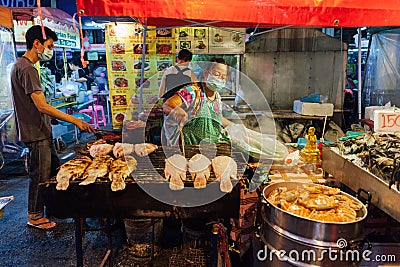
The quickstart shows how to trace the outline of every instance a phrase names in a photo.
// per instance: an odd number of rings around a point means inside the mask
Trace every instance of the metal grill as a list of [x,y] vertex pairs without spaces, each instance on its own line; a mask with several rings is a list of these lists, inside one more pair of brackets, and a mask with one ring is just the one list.
[[[127,180],[126,178],[126,182],[132,182],[135,180],[142,182],[154,182],[160,179],[160,174],[164,179],[165,159],[174,154],[181,154],[181,153],[178,147],[159,147],[154,153],[150,154],[148,158],[135,157],[138,162],[137,168]],[[185,146],[185,154],[187,159],[189,159],[196,154],[201,153],[206,156],[211,160],[216,156],[226,155],[227,156],[231,156],[237,164],[238,168],[238,178],[242,177],[247,163],[245,159],[240,151],[233,151],[229,144],[211,144],[209,145],[195,145]],[[193,186],[193,180],[189,172],[187,172],[186,177],[185,186]],[[214,172],[211,171],[208,183],[213,182],[216,178]]]
[[[165,161],[166,158],[175,154],[182,154],[178,147],[163,146],[165,147],[160,147],[154,152],[147,157],[140,157],[134,154],[134,156],[137,161],[137,169],[126,179],[126,183],[136,183],[136,181],[140,181],[141,183],[152,182],[150,183],[164,182],[165,176],[164,177]],[[185,146],[185,154],[187,159],[189,159],[196,154],[201,153],[206,156],[211,160],[216,156],[220,156],[224,155],[232,157],[237,164],[238,179],[242,177],[247,163],[241,151],[234,150],[229,144],[206,144],[204,145],[191,145]],[[193,187],[193,180],[189,172],[187,172],[186,177],[185,186]],[[210,177],[207,182],[210,183],[216,180],[214,172],[210,171]],[[108,176],[106,177],[97,179],[98,182],[109,182]],[[76,183],[82,181],[79,178],[69,183]]]

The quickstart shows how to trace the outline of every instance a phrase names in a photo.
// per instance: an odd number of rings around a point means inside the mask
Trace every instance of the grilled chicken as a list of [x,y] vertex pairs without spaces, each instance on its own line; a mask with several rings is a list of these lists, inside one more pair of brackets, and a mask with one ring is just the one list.
[[223,192],[231,192],[233,188],[232,181],[231,183],[231,178],[236,180],[237,176],[237,165],[236,163],[231,157],[227,156],[217,156],[212,162],[212,166],[217,179],[220,180],[220,190]]
[[113,161],[110,167],[109,178],[111,181],[111,187],[112,191],[116,191],[125,189],[126,183],[125,185],[125,180],[130,174],[132,172],[136,169],[137,163],[137,162],[134,157],[130,156],[125,156],[124,158],[120,158]]
[[107,175],[110,165],[113,160],[111,156],[107,155],[103,156],[95,157],[91,164],[86,170],[84,175],[83,176],[84,180],[78,185],[87,185],[95,182],[97,178],[101,177],[105,177]]
[[176,154],[164,160],[166,161],[166,162],[164,171],[166,180],[169,181],[169,186],[171,190],[182,190],[184,187],[183,179],[184,181],[186,178],[187,162],[186,158],[181,155],[177,154]]
[[68,188],[70,179],[73,180],[77,178],[82,177],[87,167],[91,164],[92,160],[87,156],[82,156],[71,160],[65,163],[61,166],[59,171],[56,177],[57,183],[56,189],[59,190],[65,190]]
[[90,154],[93,158],[100,156],[107,155],[113,150],[113,145],[107,144],[99,144],[95,145],[92,145],[89,150]]
[[207,184],[207,180],[209,179],[210,175],[211,165],[211,161],[205,156],[201,154],[195,154],[189,161],[188,165],[188,169],[191,175],[194,180],[194,188],[198,189],[205,188]]
[[135,145],[134,144],[122,143],[115,143],[113,150],[113,155],[117,158],[119,158],[125,155],[128,155],[133,153],[135,149]]
[[138,156],[143,157],[148,155],[155,151],[158,147],[159,146],[149,143],[142,143],[140,144],[135,144],[135,146],[134,150]]

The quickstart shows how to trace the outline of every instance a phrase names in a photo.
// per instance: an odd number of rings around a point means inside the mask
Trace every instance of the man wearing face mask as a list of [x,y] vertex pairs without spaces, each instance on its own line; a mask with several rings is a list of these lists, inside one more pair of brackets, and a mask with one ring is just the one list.
[[56,169],[60,164],[52,139],[52,130],[50,120],[50,116],[74,124],[81,130],[91,132],[95,130],[88,124],[79,119],[68,115],[56,109],[47,103],[42,89],[37,69],[33,65],[39,61],[47,61],[51,59],[53,55],[54,42],[58,39],[56,33],[45,26],[43,35],[41,26],[35,25],[28,29],[25,36],[26,40],[27,50],[24,55],[16,60],[11,73],[11,81],[14,107],[19,137],[22,142],[29,148],[29,179],[30,177],[28,200],[28,226],[46,230],[52,228],[57,224],[44,217],[44,205],[42,197],[39,193],[39,183],[45,182],[56,174]]
[[227,127],[231,122],[222,116],[222,104],[221,97],[218,91],[224,88],[228,73],[228,65],[224,59],[213,57],[207,65],[204,71],[204,76],[205,82],[201,83],[196,83],[185,87],[176,93],[163,104],[163,111],[168,115],[164,123],[164,128],[167,140],[169,144],[178,144],[179,134],[183,134],[184,143],[190,145],[202,142],[217,143],[221,135],[222,126]]

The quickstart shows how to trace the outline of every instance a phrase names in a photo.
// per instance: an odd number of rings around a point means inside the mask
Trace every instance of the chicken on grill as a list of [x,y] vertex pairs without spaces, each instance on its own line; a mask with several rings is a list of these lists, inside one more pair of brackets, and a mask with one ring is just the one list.
[[119,158],[125,155],[129,155],[133,153],[134,153],[135,147],[135,145],[134,144],[124,143],[117,143],[119,142],[115,143],[113,150],[113,155],[117,158]]
[[78,185],[86,185],[91,184],[95,182],[97,178],[104,177],[108,174],[108,172],[110,165],[113,160],[112,156],[106,155],[105,156],[101,156],[97,157],[94,158],[91,164],[86,170],[84,175],[83,176],[84,180]]
[[220,181],[220,190],[223,192],[231,192],[233,188],[232,181],[231,183],[231,178],[236,180],[237,176],[237,165],[236,163],[231,157],[227,156],[217,156],[212,162],[212,164],[213,170],[218,181],[219,179]]
[[170,157],[165,160],[166,162],[164,171],[166,180],[169,181],[169,186],[171,190],[181,190],[185,187],[184,186],[183,180],[186,180],[187,163],[187,159],[181,155],[177,154],[174,154],[174,155]]
[[56,189],[59,190],[65,190],[68,188],[70,179],[73,180],[77,178],[82,177],[87,167],[91,164],[92,160],[87,156],[82,156],[71,160],[63,164],[60,168],[56,177],[57,183]]
[[137,163],[136,159],[132,156],[125,156],[125,157],[117,159],[112,162],[110,167],[109,178],[111,181],[111,187],[112,191],[116,191],[125,189],[126,183],[125,185],[125,180],[130,174],[132,172],[136,169]]
[[100,156],[107,155],[113,150],[113,145],[107,144],[99,144],[95,145],[92,145],[89,150],[90,154],[93,158]]
[[205,156],[201,154],[195,154],[189,161],[188,165],[188,169],[191,175],[194,180],[194,188],[198,189],[205,188],[207,184],[207,180],[209,179],[210,175],[211,165],[211,161]]
[[135,144],[135,146],[134,150],[138,156],[143,157],[148,155],[155,151],[158,147],[159,146],[149,143],[142,143],[140,144]]

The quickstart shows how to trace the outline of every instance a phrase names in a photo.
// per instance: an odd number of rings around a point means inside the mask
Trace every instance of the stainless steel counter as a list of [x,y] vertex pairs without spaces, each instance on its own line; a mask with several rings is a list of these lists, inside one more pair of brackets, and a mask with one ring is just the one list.
[[372,194],[372,204],[376,206],[395,219],[400,222],[400,193],[396,188],[389,189],[389,185],[387,181],[385,181],[344,158],[327,147],[324,147],[322,151],[323,158],[322,159],[322,166],[323,170],[332,175],[337,180],[341,182],[356,192],[360,188],[367,190]]

